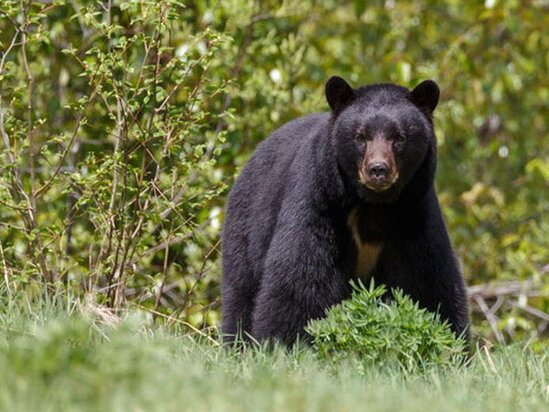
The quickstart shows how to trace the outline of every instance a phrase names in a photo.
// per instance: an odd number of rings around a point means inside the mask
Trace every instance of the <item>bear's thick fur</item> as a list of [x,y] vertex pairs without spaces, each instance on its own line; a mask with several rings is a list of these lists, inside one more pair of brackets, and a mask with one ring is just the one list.
[[303,330],[309,320],[324,316],[326,309],[350,296],[349,280],[358,277],[366,283],[372,277],[389,288],[401,288],[424,308],[439,312],[457,334],[466,333],[468,322],[466,294],[463,282],[436,196],[433,182],[436,163],[436,140],[432,125],[432,113],[438,103],[439,89],[435,82],[425,81],[413,90],[391,84],[374,84],[353,89],[341,78],[333,77],[326,83],[326,97],[332,112],[308,115],[286,124],[261,143],[237,180],[229,196],[223,235],[223,273],[222,284],[223,318],[222,332],[229,341],[238,335],[250,335],[257,339],[275,338],[291,345],[299,335],[308,338]]

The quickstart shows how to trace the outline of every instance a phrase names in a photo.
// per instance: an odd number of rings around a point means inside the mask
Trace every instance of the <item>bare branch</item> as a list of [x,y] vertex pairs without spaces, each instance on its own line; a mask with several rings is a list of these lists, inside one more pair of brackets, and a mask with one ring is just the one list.
[[476,295],[475,300],[488,321],[491,328],[499,343],[504,344],[505,340],[498,328],[498,319],[489,309],[482,297]]

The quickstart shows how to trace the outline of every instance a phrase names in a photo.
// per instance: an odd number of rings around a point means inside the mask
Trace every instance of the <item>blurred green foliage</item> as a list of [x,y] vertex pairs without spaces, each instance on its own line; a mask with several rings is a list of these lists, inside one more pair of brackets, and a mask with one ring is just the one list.
[[[129,303],[169,321],[181,320],[200,327],[216,325],[219,311],[219,231],[226,190],[259,141],[287,121],[311,112],[327,110],[322,87],[328,76],[338,74],[355,85],[389,81],[412,87],[427,77],[438,81],[443,93],[434,119],[439,145],[438,190],[451,235],[458,252],[468,284],[512,280],[531,280],[541,292],[535,296],[521,296],[520,304],[549,312],[549,131],[549,53],[549,4],[546,0],[528,1],[357,1],[269,0],[123,1],[65,0],[41,2],[4,0],[0,4],[0,111],[3,165],[0,180],[0,256],[3,277],[10,290],[24,290],[30,295],[42,293],[46,283],[54,293],[68,293],[120,308]],[[502,306],[497,326],[510,337],[548,328],[517,307]],[[478,318],[481,333],[491,333],[484,318]]]

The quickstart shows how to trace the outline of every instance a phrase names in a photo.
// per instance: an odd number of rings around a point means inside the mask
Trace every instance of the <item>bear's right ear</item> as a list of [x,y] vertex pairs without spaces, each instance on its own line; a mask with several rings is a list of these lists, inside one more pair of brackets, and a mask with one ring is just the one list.
[[350,85],[346,81],[340,77],[336,76],[332,76],[327,82],[325,86],[325,92],[327,101],[333,112],[339,109],[344,105],[349,102],[354,98],[354,92]]

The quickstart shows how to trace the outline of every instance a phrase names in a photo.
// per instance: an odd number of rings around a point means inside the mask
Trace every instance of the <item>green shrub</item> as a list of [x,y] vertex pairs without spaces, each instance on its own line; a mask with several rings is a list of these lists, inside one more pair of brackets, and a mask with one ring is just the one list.
[[368,364],[382,365],[396,363],[406,369],[424,368],[431,366],[447,366],[463,360],[466,347],[464,340],[456,337],[447,323],[441,321],[438,315],[421,308],[400,290],[392,290],[393,300],[386,302],[384,298],[386,291],[384,286],[374,286],[373,280],[368,289],[361,282],[357,284],[352,282],[353,292],[351,298],[330,309],[326,318],[310,322],[306,329],[313,337],[314,346],[321,358],[337,361],[347,358],[356,358]]

